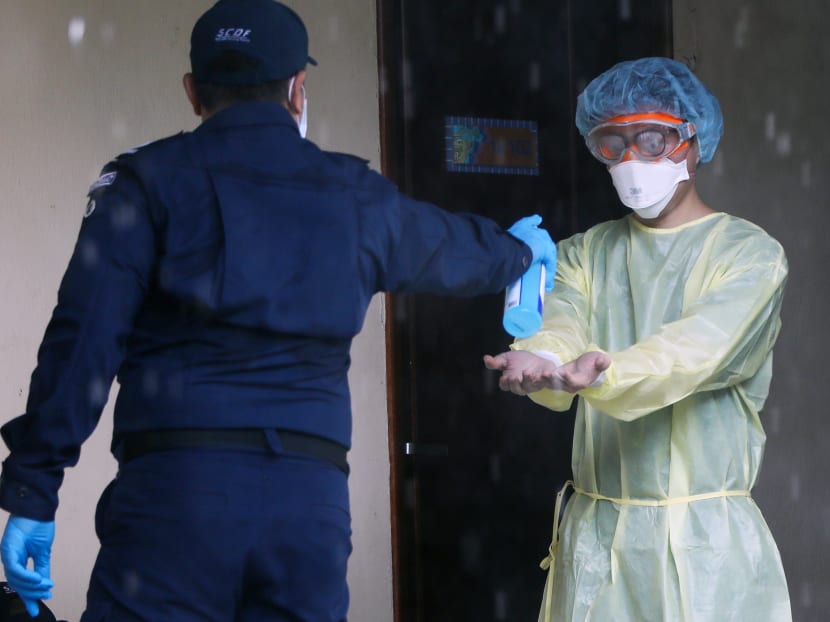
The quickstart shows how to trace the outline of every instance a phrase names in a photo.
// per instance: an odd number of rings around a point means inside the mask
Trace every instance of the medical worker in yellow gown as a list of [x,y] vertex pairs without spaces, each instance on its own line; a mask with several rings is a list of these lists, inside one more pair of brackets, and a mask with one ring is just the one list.
[[540,614],[540,621],[643,622],[791,622],[790,602],[780,556],[772,536],[750,493],[760,471],[765,443],[761,412],[767,397],[787,266],[783,248],[757,225],[706,206],[694,187],[697,166],[712,159],[722,132],[722,116],[715,96],[682,64],[665,58],[647,58],[618,64],[592,81],[578,98],[577,125],[593,155],[607,167],[622,202],[633,210],[627,217],[598,225],[561,242],[555,288],[545,299],[543,327],[535,336],[515,342],[510,352],[484,357],[487,367],[501,371],[500,386],[558,412],[569,408],[575,393],[579,398],[572,453],[573,490],[543,566],[550,566]]

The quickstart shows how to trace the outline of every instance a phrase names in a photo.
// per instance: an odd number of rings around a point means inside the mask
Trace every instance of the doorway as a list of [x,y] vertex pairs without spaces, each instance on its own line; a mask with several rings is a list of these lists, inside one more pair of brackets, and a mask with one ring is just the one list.
[[[405,193],[455,212],[464,211],[490,217],[506,227],[522,216],[538,213],[556,241],[597,223],[624,215],[604,167],[592,160],[573,124],[576,96],[590,79],[618,61],[641,56],[671,54],[671,0],[452,0],[378,0],[382,169]],[[545,578],[537,563],[548,553],[555,492],[569,476],[573,414],[549,412],[522,398],[498,391],[497,377],[483,368],[482,354],[504,352],[511,340],[501,326],[503,294],[466,299],[442,297],[387,296],[387,343],[392,487],[394,594],[396,622],[535,621]],[[536,166],[517,172],[509,166],[488,168],[484,171],[452,170],[447,163],[447,129],[450,118],[472,119],[485,124],[517,122],[536,131]]]

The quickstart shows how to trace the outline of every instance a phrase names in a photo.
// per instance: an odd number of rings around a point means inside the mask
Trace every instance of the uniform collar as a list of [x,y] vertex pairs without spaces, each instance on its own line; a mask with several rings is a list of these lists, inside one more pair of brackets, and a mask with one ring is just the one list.
[[198,127],[196,131],[211,131],[234,127],[256,125],[289,126],[298,131],[296,122],[283,105],[270,102],[242,102],[220,111],[211,116]]

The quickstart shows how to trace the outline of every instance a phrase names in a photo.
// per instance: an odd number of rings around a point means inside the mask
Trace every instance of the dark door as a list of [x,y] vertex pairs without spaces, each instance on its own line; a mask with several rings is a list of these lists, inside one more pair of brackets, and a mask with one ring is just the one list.
[[[591,159],[573,123],[576,96],[588,80],[621,59],[670,54],[671,0],[378,0],[382,98],[383,170],[408,194],[452,210],[487,215],[506,227],[522,216],[538,212],[555,240],[564,238],[595,223],[624,215],[604,168]],[[397,622],[535,621],[545,576],[538,566],[549,544],[555,491],[569,477],[573,414],[548,412],[525,399],[499,392],[495,375],[483,369],[482,354],[505,351],[511,340],[501,327],[503,294],[467,299],[396,295],[388,300],[395,607]],[[445,127],[449,116],[535,123],[538,140],[538,174],[515,174],[500,168],[483,173],[448,171]]]

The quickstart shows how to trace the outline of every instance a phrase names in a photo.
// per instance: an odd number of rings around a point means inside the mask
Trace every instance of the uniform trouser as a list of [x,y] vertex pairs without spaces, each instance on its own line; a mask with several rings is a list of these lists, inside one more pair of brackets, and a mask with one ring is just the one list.
[[122,466],[115,480],[104,490],[96,514],[96,528],[101,546],[92,574],[83,622],[345,622],[348,603],[346,568],[351,549],[347,475],[323,460],[247,451],[202,448],[146,454]]

